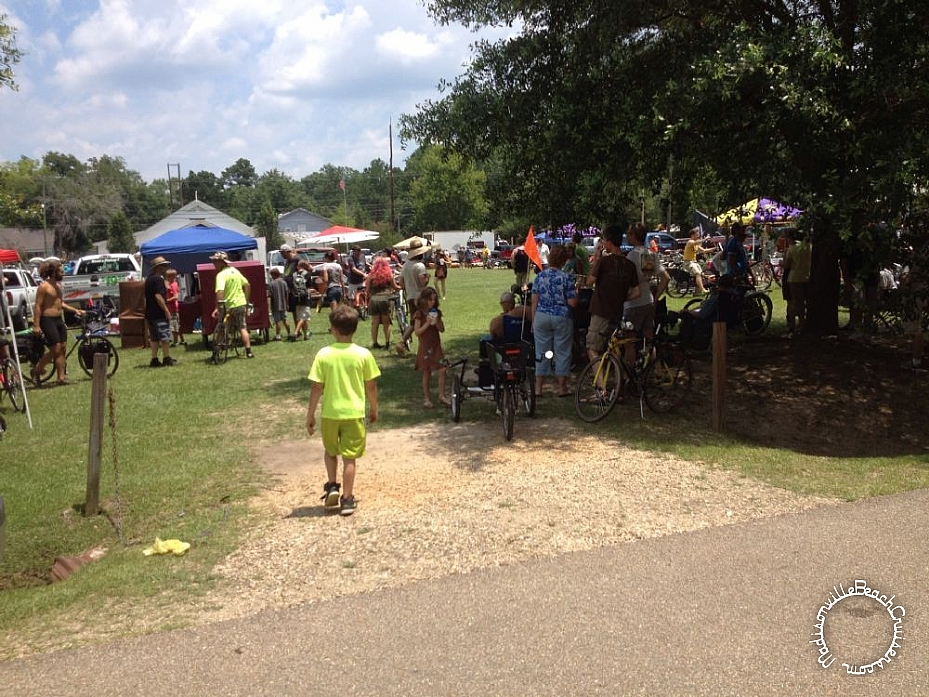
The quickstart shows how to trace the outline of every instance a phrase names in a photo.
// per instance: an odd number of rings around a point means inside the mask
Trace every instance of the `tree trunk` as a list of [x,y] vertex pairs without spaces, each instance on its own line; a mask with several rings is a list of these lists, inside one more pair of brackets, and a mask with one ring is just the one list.
[[811,274],[805,332],[813,336],[821,337],[835,334],[838,330],[838,308],[840,293],[839,255],[840,243],[838,232],[832,226],[817,228],[813,238]]

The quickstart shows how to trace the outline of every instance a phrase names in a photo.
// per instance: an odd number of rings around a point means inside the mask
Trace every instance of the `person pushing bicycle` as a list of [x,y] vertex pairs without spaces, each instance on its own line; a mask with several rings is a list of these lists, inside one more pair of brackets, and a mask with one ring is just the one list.
[[69,382],[66,377],[66,356],[65,352],[68,335],[62,312],[66,310],[73,312],[80,317],[85,313],[82,309],[73,307],[64,302],[62,285],[63,275],[63,268],[59,260],[49,260],[40,265],[39,271],[42,281],[37,291],[33,319],[33,333],[43,338],[51,350],[43,356],[33,368],[30,375],[35,385],[39,386],[39,379],[49,361],[53,361],[56,369],[58,385],[65,385]]
[[250,284],[243,274],[237,269],[228,264],[228,256],[226,252],[219,251],[209,257],[217,271],[215,290],[217,305],[212,314],[214,319],[219,317],[221,307],[229,317],[232,329],[239,330],[247,358],[254,358],[250,341],[250,334],[247,328],[247,315],[249,310]]

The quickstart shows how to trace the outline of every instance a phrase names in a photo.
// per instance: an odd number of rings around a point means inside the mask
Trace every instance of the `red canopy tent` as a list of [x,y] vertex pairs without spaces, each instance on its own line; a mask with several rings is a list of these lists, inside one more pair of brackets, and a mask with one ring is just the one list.
[[16,250],[0,249],[0,263],[5,264],[17,263],[21,263],[21,260],[19,254]]

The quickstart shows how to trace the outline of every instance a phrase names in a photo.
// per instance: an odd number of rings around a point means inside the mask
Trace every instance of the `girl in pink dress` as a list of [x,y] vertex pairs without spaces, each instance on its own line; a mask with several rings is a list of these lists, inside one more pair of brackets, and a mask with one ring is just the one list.
[[430,397],[431,374],[435,370],[438,374],[438,401],[447,407],[450,403],[445,395],[446,381],[446,368],[443,362],[444,355],[442,350],[440,334],[445,329],[441,311],[438,306],[438,294],[434,288],[428,287],[422,290],[417,301],[417,309],[413,317],[414,334],[418,337],[419,342],[415,365],[416,370],[422,372],[423,405],[428,408],[434,407]]

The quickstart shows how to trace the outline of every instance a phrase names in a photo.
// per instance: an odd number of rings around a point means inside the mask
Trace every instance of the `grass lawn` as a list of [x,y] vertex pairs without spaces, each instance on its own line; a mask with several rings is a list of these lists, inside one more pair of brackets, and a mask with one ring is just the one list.
[[[0,634],[27,620],[53,627],[58,616],[94,618],[98,606],[132,604],[145,599],[182,598],[208,587],[215,563],[231,552],[250,522],[247,501],[265,481],[249,450],[255,443],[306,437],[304,427],[308,369],[315,351],[329,340],[326,310],[310,321],[313,336],[309,342],[256,344],[256,360],[234,359],[219,367],[207,364],[208,352],[199,341],[174,354],[181,362],[174,368],[149,369],[149,350],[120,350],[121,368],[112,380],[113,424],[105,436],[101,499],[104,514],[90,519],[80,515],[85,493],[91,383],[70,358],[71,386],[28,391],[35,429],[4,402],[0,406],[10,429],[0,442],[0,491],[7,504],[6,546],[0,570]],[[849,498],[929,486],[925,462],[914,456],[859,459],[823,457],[815,459],[791,450],[767,448],[710,433],[708,411],[676,413],[660,419],[610,419],[587,427],[574,417],[572,400],[546,400],[543,416],[561,416],[580,426],[640,449],[665,451],[718,466],[741,469],[743,473],[792,490]],[[442,303],[448,329],[443,339],[446,358],[477,357],[477,339],[498,309],[497,298],[515,278],[510,270],[452,269],[448,281],[448,300]],[[421,409],[420,381],[409,359],[403,360],[386,351],[375,351],[383,373],[380,383],[382,429],[430,421],[448,420],[447,411]],[[57,556],[75,555],[96,546],[106,546],[110,553],[63,583],[49,584],[49,572]],[[158,536],[192,542],[194,552],[169,564],[154,563],[140,552]],[[464,419],[481,421],[499,437],[499,423],[492,409],[465,402]],[[773,332],[783,331],[783,302],[775,290]],[[361,323],[356,340],[370,346],[370,322]],[[517,433],[532,433],[528,424],[517,423]],[[147,630],[172,626],[168,620]]]

